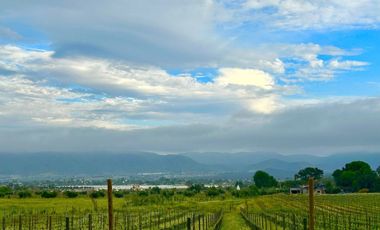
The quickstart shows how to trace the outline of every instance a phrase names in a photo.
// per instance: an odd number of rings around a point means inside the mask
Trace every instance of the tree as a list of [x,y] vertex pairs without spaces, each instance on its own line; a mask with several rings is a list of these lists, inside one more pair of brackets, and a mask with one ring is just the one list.
[[67,197],[70,198],[74,198],[78,197],[79,193],[75,191],[73,191],[67,190],[66,192],[65,190],[63,194]]
[[32,193],[30,191],[26,190],[21,190],[23,191],[19,191],[18,194],[19,198],[28,198],[32,196]]
[[153,194],[160,194],[161,190],[158,186],[154,186],[156,187],[152,187],[150,190],[150,193]]
[[322,178],[324,171],[318,168],[308,167],[307,168],[301,169],[295,176],[296,179],[299,179],[303,181],[307,181],[309,177],[312,177],[317,180]]
[[105,197],[105,192],[101,190],[97,190],[99,191],[93,191],[90,193],[90,197],[95,199],[98,198]]
[[341,187],[347,191],[356,192],[362,189],[366,188],[372,191],[375,189],[375,185],[378,177],[375,171],[373,171],[369,165],[365,162],[361,161],[354,161],[347,164],[341,169],[335,170],[333,174],[334,179],[337,185]]
[[57,197],[58,193],[55,191],[48,191],[44,190],[46,191],[42,191],[41,196],[43,198],[53,198]]
[[9,196],[13,193],[11,188],[7,186],[0,186],[0,197]]
[[380,166],[379,166],[376,171],[378,175],[379,177],[380,175]]
[[260,170],[256,172],[253,178],[255,185],[259,188],[266,188],[273,187],[277,186],[278,183],[274,177],[263,171],[260,171]]

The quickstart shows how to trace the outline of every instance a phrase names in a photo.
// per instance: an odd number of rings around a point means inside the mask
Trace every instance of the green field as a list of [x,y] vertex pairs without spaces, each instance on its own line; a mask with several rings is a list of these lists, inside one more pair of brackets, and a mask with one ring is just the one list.
[[[194,197],[177,201],[140,205],[133,203],[134,196],[127,196],[123,198],[114,198],[115,220],[116,229],[186,229],[188,218],[196,229],[214,229],[219,217],[219,211],[223,211],[222,229],[304,229],[304,225],[308,220],[308,198],[304,195],[292,195],[278,194],[274,195],[260,196],[244,199],[235,198],[227,199],[212,199],[204,200]],[[38,198],[0,198],[0,216],[6,229],[19,229],[21,219],[21,229],[65,229],[67,217],[69,222],[69,229],[106,229],[107,223],[107,198],[92,199],[88,197],[68,198],[59,197],[50,199]],[[315,197],[316,223],[316,229],[380,229],[380,194],[346,194],[344,195],[320,195]],[[87,227],[91,222],[91,228]]]

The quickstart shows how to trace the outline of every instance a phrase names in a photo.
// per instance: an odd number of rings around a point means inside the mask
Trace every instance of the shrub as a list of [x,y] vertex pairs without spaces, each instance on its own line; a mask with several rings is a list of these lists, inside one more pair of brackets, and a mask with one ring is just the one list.
[[143,190],[141,191],[139,191],[138,194],[140,196],[148,196],[149,194],[147,191]]
[[212,186],[212,187],[207,189],[207,196],[214,197],[224,193],[224,190],[223,190],[219,188],[214,187],[216,186]]
[[55,191],[45,191],[47,190],[41,192],[41,197],[44,198],[53,198],[57,197],[58,193]]
[[7,196],[12,195],[12,189],[7,186],[0,186],[0,197],[4,197]]
[[184,191],[183,194],[184,196],[191,197],[195,195],[195,192],[191,190],[188,190],[188,189]]
[[116,198],[123,198],[125,194],[123,191],[114,191],[113,194]]
[[153,187],[150,189],[150,193],[153,194],[160,194],[161,190],[159,187],[155,186],[156,187]]
[[79,193],[78,192],[67,190],[69,191],[65,191],[64,194],[66,197],[70,198],[74,198],[78,197]]
[[19,191],[18,194],[19,198],[28,198],[32,196],[32,193],[30,191],[24,190],[26,191]]
[[162,191],[162,195],[166,198],[168,198],[174,196],[175,193],[174,190],[170,190],[166,189]]
[[102,191],[98,190],[100,191],[94,191],[90,193],[90,197],[93,198],[94,198],[97,199],[95,198],[105,197],[105,193],[106,192]]

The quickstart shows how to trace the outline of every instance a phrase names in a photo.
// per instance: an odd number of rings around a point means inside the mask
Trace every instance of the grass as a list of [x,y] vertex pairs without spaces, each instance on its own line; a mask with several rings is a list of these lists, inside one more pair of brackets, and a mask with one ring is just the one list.
[[249,230],[250,228],[246,225],[245,221],[241,216],[237,205],[232,210],[225,213],[223,219],[222,230],[229,230],[233,229],[240,230]]

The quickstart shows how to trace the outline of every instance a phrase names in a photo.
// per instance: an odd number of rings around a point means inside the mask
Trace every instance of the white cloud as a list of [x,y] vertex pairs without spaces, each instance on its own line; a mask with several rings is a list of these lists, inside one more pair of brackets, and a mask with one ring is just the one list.
[[369,63],[360,61],[350,61],[352,60],[340,61],[335,59],[333,60],[332,60],[328,63],[330,67],[334,69],[345,70],[354,70],[358,68],[364,67],[368,65],[369,65]]
[[27,127],[39,124],[62,127],[90,127],[122,130],[174,124],[186,124],[202,122],[214,122],[227,120],[234,114],[247,109],[259,113],[272,113],[279,107],[277,97],[284,93],[295,92],[292,88],[277,86],[273,77],[269,74],[259,70],[230,68],[220,69],[220,74],[214,82],[202,83],[189,76],[171,76],[165,71],[156,67],[131,65],[123,62],[117,62],[101,59],[80,57],[66,58],[55,58],[53,52],[49,51],[28,50],[8,45],[0,47],[0,62],[3,69],[13,71],[6,76],[0,76],[0,110],[4,112],[0,116],[0,123],[7,123],[11,120],[15,120],[14,125],[20,127]]
[[300,30],[315,29],[319,30],[332,29],[338,30],[350,28],[378,28],[380,23],[380,17],[378,13],[380,10],[380,5],[377,0],[362,0],[358,1],[342,0],[317,1],[303,0],[271,0],[267,1],[257,0],[247,0],[242,6],[247,10],[254,10],[254,14],[250,12],[251,16],[247,16],[248,20],[259,20],[267,26],[279,28],[287,30]]
[[282,106],[279,101],[278,96],[273,95],[269,95],[271,96],[261,98],[254,100],[250,101],[249,105],[251,110],[254,111],[265,114],[270,114],[282,107]]
[[223,68],[219,70],[220,74],[216,80],[218,83],[227,85],[232,84],[232,85],[253,86],[267,90],[273,89],[275,83],[273,77],[267,73],[263,71],[255,69],[247,69],[227,68]]

